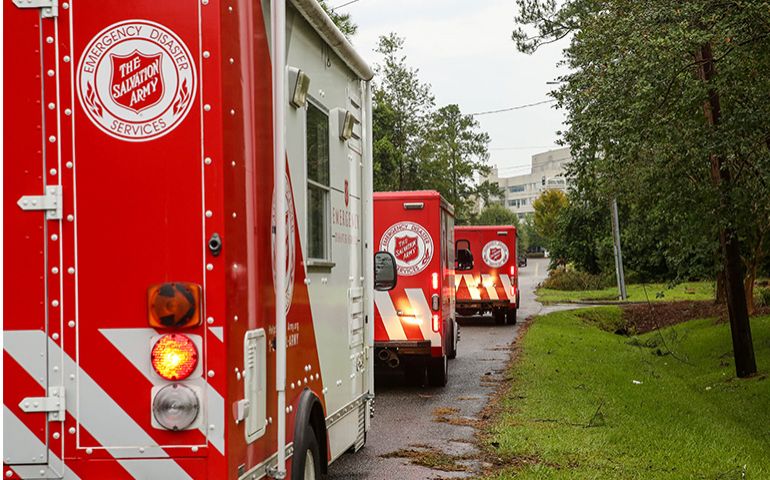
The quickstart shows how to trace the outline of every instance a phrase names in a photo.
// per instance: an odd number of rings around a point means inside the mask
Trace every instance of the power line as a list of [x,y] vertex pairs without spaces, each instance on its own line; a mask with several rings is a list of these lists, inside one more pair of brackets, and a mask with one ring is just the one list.
[[497,147],[489,148],[490,151],[495,151],[516,150],[527,150],[531,149],[550,148],[550,149],[559,147],[556,145],[541,145],[539,146],[525,146],[503,147]]
[[517,110],[549,103],[555,102],[555,99],[551,99],[549,100],[545,100],[533,103],[495,110],[485,111],[473,113],[469,114],[473,116],[478,116],[505,112]]
[[361,0],[352,0],[347,2],[332,8],[331,10],[333,11],[346,6],[356,3]]

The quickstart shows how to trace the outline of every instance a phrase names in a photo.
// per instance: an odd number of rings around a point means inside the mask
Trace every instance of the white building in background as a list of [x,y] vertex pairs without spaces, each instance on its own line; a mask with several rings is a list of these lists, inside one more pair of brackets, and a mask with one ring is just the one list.
[[503,191],[502,204],[518,215],[522,220],[526,215],[535,212],[532,203],[544,191],[548,189],[558,189],[566,192],[568,186],[565,172],[567,164],[572,161],[570,149],[566,147],[532,155],[531,173],[527,174],[507,177],[499,177],[497,168],[493,168],[491,175],[486,179],[492,183],[497,183]]

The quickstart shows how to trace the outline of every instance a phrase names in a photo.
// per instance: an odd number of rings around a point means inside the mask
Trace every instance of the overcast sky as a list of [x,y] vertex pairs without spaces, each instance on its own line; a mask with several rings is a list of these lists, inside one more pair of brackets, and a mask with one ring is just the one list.
[[[379,58],[374,51],[379,36],[392,32],[406,38],[405,52],[409,65],[419,68],[421,81],[431,83],[438,107],[456,102],[464,113],[472,113],[498,109],[546,100],[548,91],[555,87],[545,84],[560,75],[556,66],[565,43],[544,47],[531,56],[517,52],[511,37],[516,6],[514,0],[360,0],[338,10],[350,13],[360,29],[352,41],[360,54],[373,65]],[[482,127],[491,136],[490,151],[492,165],[497,165],[503,175],[527,174],[532,154],[556,148],[557,132],[562,128],[563,114],[547,104],[515,111],[477,117]],[[331,6],[343,5],[349,0],[331,0]]]

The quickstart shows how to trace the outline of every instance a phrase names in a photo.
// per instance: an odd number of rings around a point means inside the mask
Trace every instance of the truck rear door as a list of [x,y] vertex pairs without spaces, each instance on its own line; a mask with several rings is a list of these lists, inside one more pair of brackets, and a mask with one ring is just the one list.
[[51,479],[58,475],[48,470],[49,456],[48,441],[58,424],[54,419],[49,432],[47,395],[53,380],[48,377],[48,335],[59,333],[61,302],[59,291],[59,210],[56,202],[59,190],[56,144],[47,141],[46,135],[56,135],[55,118],[45,106],[46,99],[55,97],[55,83],[48,80],[44,70],[53,57],[54,53],[40,47],[45,44],[45,35],[52,30],[51,20],[41,18],[41,9],[17,9],[9,2],[4,2],[4,100],[4,220],[3,224],[4,276],[3,326],[4,330],[3,378],[4,390],[3,463],[19,475],[39,475],[41,471]]

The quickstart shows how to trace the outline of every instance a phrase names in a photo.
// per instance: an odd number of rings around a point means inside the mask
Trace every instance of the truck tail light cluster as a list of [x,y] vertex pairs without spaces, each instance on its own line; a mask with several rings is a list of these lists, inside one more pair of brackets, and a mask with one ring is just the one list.
[[179,382],[198,376],[200,336],[178,332],[179,330],[201,325],[202,309],[202,288],[197,284],[185,282],[175,282],[155,285],[149,288],[147,293],[148,309],[148,322],[151,327],[168,331],[154,338],[150,350],[151,364],[155,373],[165,381],[172,382],[153,387],[151,395],[151,405],[154,427],[173,431],[194,429],[201,406],[201,398],[199,386]]

